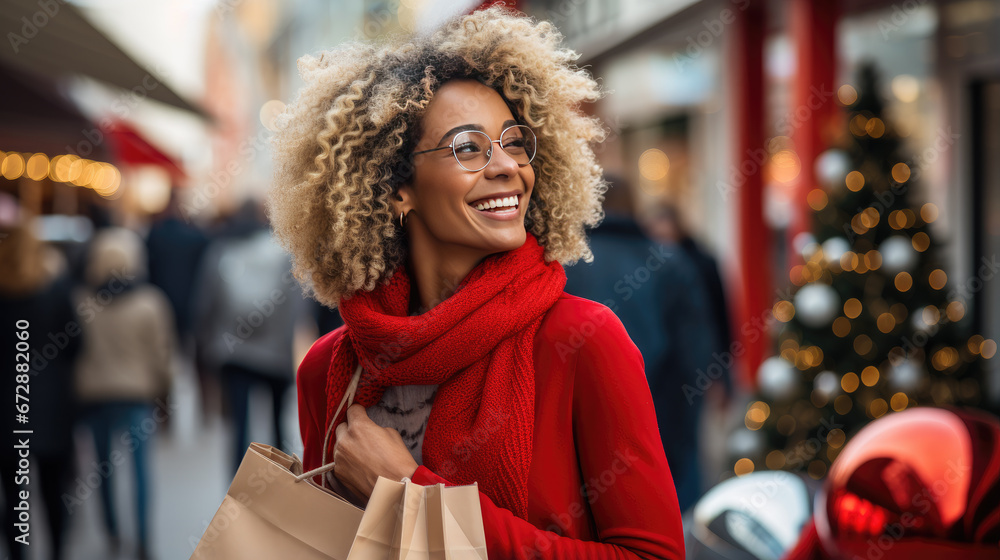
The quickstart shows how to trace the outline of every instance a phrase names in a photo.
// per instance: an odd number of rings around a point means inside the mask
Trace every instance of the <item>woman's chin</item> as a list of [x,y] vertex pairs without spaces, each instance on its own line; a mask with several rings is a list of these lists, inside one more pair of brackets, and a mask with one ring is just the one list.
[[489,254],[494,254],[514,250],[519,248],[526,242],[526,231],[523,226],[517,229],[510,228],[510,231],[491,231],[479,239],[478,242],[469,244],[470,247],[475,246]]
[[493,244],[496,248],[496,252],[502,252],[514,250],[521,247],[526,242],[526,232],[523,226],[509,231],[499,232]]

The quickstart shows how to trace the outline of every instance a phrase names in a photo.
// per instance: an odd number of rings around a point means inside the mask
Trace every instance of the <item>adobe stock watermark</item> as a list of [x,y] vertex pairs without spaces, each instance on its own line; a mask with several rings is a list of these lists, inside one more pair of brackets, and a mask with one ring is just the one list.
[[84,139],[80,141],[74,146],[68,145],[64,147],[65,153],[76,155],[82,158],[88,157],[94,153],[96,149],[106,141],[104,130],[111,129],[117,121],[123,121],[127,120],[133,109],[147,98],[150,92],[161,86],[160,78],[167,79],[170,74],[160,63],[155,66],[156,74],[162,78],[155,77],[152,72],[147,72],[138,84],[131,88],[124,90],[108,104],[107,109],[115,117],[105,116],[100,119],[96,128],[81,129],[80,133]]
[[244,3],[244,0],[218,0],[215,7],[217,14],[222,15],[226,15],[233,11],[237,8]]
[[721,37],[727,27],[736,21],[738,12],[742,12],[751,4],[750,0],[729,0],[735,8],[723,8],[716,17],[702,20],[702,28],[695,34],[689,34],[686,39],[686,47],[683,53],[674,53],[673,61],[678,70],[682,70],[705,52],[717,39]]
[[975,294],[983,290],[988,282],[994,278],[1000,269],[1000,263],[997,259],[997,255],[993,254],[988,260],[985,256],[981,257],[981,265],[978,267],[976,276],[971,276],[959,285],[951,289],[948,293],[947,298],[951,301],[968,301]]
[[913,335],[912,339],[906,336],[901,337],[899,347],[903,352],[890,351],[888,358],[889,363],[894,367],[898,367],[908,358],[915,357],[918,352],[926,346],[937,333],[941,327],[939,323],[935,323],[922,330],[918,329]]
[[[890,181],[889,189],[882,191],[874,191],[873,195],[877,200],[870,204],[868,208],[874,208],[880,215],[884,215],[887,209],[893,206],[897,197],[905,194],[908,190],[909,182],[901,183]],[[855,243],[859,235],[855,232],[851,222],[845,222],[842,228],[847,241],[851,244]],[[857,207],[855,213],[861,213],[867,209],[863,207]]]
[[[950,126],[939,128],[935,136],[933,143],[914,157],[904,162],[910,170],[910,175],[902,184],[893,180],[889,182],[888,190],[874,191],[873,195],[876,201],[867,206],[875,209],[881,215],[895,205],[897,197],[902,196],[909,191],[909,185],[919,180],[927,166],[933,163],[960,139],[961,135],[953,132]],[[851,222],[846,222],[841,226],[848,241],[853,244],[859,236],[854,230]],[[857,207],[856,213],[862,212],[867,208]]]
[[[662,268],[673,253],[667,250],[664,245],[657,245],[649,247],[647,256],[643,265],[639,266],[631,273],[624,275],[622,279],[616,282],[613,287],[615,293],[622,296],[622,301],[628,301],[633,297],[634,293],[650,280],[655,272]],[[613,310],[618,304],[613,300],[609,300],[613,304],[607,306]]]
[[48,342],[40,346],[33,346],[31,359],[32,373],[36,375],[45,369],[69,344],[71,340],[81,335],[83,331],[81,323],[90,324],[104,308],[111,304],[115,297],[127,289],[136,279],[135,275],[128,274],[121,270],[111,272],[111,277],[104,287],[91,294],[84,300],[77,304],[75,309],[77,318],[67,322],[61,331],[47,333]]
[[375,4],[378,8],[366,10],[363,23],[354,27],[353,35],[355,39],[374,39],[383,34],[392,23],[398,21],[398,13],[400,5],[400,0],[390,0],[386,2]]
[[[456,460],[465,463],[475,459],[477,453],[489,440],[492,435],[507,428],[511,415],[505,411],[487,411],[484,419],[476,423],[475,428],[471,434],[462,438],[451,447]],[[446,479],[454,475],[459,470],[455,460],[447,460],[441,465],[439,474]]]
[[[85,475],[78,476],[75,481],[75,488],[72,493],[63,493],[61,497],[62,502],[68,513],[72,515],[76,509],[84,504],[102,484],[106,484],[115,471],[125,463],[128,455],[135,453],[143,443],[150,439],[169,418],[179,409],[177,402],[156,398],[151,414],[120,433],[118,440],[126,449],[126,453],[114,448],[107,459],[101,458],[91,464],[93,470]],[[98,433],[94,437],[101,437]]]
[[[703,370],[699,368],[696,372],[696,377],[693,385],[685,383],[681,388],[689,405],[693,405],[696,399],[701,398],[716,382],[720,381],[727,371],[734,365],[736,360],[744,355],[748,348],[739,340],[734,340],[724,353],[712,352],[712,362]],[[777,320],[772,313],[773,306],[765,310],[758,316],[753,316],[741,325],[740,334],[752,345],[770,332]],[[790,287],[774,291],[779,301],[792,299],[792,295]]]
[[443,306],[435,304],[447,298],[449,293],[454,293],[461,289],[461,285],[447,278],[438,302],[431,303],[432,307],[428,309],[421,305],[413,319],[415,324],[412,335],[408,329],[400,330],[394,340],[381,343],[380,347],[381,351],[375,357],[373,361],[376,368],[385,368],[392,364],[396,358],[402,355],[404,349],[413,344],[414,340],[431,326],[433,319],[442,312]]
[[252,303],[254,309],[246,314],[237,316],[234,320],[235,326],[232,331],[228,330],[223,334],[223,340],[229,352],[233,353],[237,347],[245,343],[253,334],[279,307],[288,301],[286,291],[299,289],[291,270],[282,273],[281,281],[285,288],[273,288],[267,297],[255,299]]
[[179,207],[181,215],[186,223],[191,223],[193,219],[210,206],[211,202],[226,190],[235,177],[243,173],[259,152],[266,150],[270,131],[263,127],[257,134],[243,140],[238,147],[238,157],[229,160],[223,168],[211,172],[207,183],[196,190],[191,200],[181,203]]
[[907,510],[900,514],[898,520],[885,525],[881,534],[876,538],[868,538],[866,542],[868,546],[864,556],[869,560],[880,560],[902,539],[907,536],[907,531],[918,525],[924,526],[925,521],[924,517],[956,486],[964,484],[973,468],[960,458],[949,458],[946,463],[947,468],[941,477],[922,488],[910,497],[908,506],[916,508],[916,512]]
[[844,425],[837,422],[835,416],[821,418],[819,426],[816,429],[814,436],[802,441],[798,442],[790,451],[785,454],[785,464],[783,468],[792,471],[798,470],[808,462],[815,458],[826,443],[829,434],[835,430],[839,430],[843,431]]
[[880,18],[876,24],[882,36],[883,40],[889,40],[890,34],[898,30],[906,24],[917,10],[928,3],[928,0],[906,0],[900,4],[893,4],[889,18]]
[[[761,172],[769,158],[768,152],[762,147],[746,149],[744,158],[736,165],[730,165],[729,172],[726,180],[718,180],[715,185],[723,200],[728,202],[738,189],[745,185],[748,178]],[[827,90],[825,83],[818,86],[811,86],[809,96],[806,101],[776,120],[775,128],[784,135],[788,135],[801,127],[812,118],[815,113],[834,98],[835,90]]]
[[[649,247],[645,263],[624,276],[614,284],[613,288],[616,293],[621,295],[621,302],[629,301],[639,289],[650,282],[655,272],[661,269],[673,254],[661,245],[656,244]],[[600,331],[610,318],[601,308],[592,308],[587,313],[585,319],[569,327],[569,335],[567,339],[556,342],[555,349],[560,361],[565,363],[568,358],[586,345],[587,341]],[[611,298],[600,303],[615,313],[619,307],[619,301],[615,298]]]
[[[926,347],[942,327],[940,321],[929,325],[925,323],[923,328],[916,329],[911,338],[907,336],[902,337],[898,346],[903,352],[889,351],[888,360],[893,367],[899,367],[906,359],[915,357],[919,351]],[[951,301],[965,302],[975,293],[982,290],[988,281],[992,279],[1000,269],[1000,263],[994,253],[989,261],[985,256],[981,258],[983,264],[979,268],[976,276],[971,277],[961,285],[952,289],[946,297]]]
[[593,505],[612,489],[640,460],[631,448],[620,448],[608,455],[609,465],[600,472],[589,476],[584,474],[585,479],[579,489],[580,499],[572,501],[566,510],[551,516],[554,521],[547,526],[544,531],[537,531],[534,543],[522,545],[518,558],[539,558],[553,547],[556,540],[571,529],[574,522],[589,514],[589,506]]
[[24,16],[18,21],[21,25],[20,34],[13,31],[7,32],[7,39],[14,54],[19,54],[22,47],[28,44],[45,27],[61,12],[61,4],[67,4],[66,0],[39,0],[35,3],[38,9],[29,16]]
[[961,134],[953,132],[950,126],[938,128],[932,144],[924,149],[910,160],[909,166],[911,170],[910,180],[918,180],[927,167],[937,161],[938,158],[956,144],[957,141],[962,138]]
[[767,480],[756,480],[755,484],[756,490],[749,495],[741,497],[739,502],[743,507],[746,512],[758,512],[762,510],[776,497],[785,495],[784,491],[784,487],[791,483],[797,483],[799,480],[797,476],[785,470],[769,471],[774,477]]
[[562,23],[566,22],[579,8],[586,0],[563,0],[555,6],[546,8],[545,12],[548,20],[558,27]]
[[243,512],[251,506],[256,498],[263,494],[273,482],[286,479],[288,471],[276,464],[270,463],[267,468],[253,470],[246,477],[246,490],[252,490],[252,494],[245,490],[241,490],[237,493],[228,493],[211,521],[202,519],[202,529],[200,538],[196,535],[189,535],[188,544],[193,558],[202,556],[199,551],[198,556],[193,556],[201,540],[210,543],[215,541],[234,524]]

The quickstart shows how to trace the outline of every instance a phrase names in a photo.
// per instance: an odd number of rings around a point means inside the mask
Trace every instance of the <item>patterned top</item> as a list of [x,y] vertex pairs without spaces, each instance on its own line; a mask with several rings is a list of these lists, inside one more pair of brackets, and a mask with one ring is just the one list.
[[426,426],[438,385],[407,385],[387,387],[380,401],[375,405],[367,409],[368,417],[379,426],[392,428],[397,430],[417,464],[422,466],[422,447]]

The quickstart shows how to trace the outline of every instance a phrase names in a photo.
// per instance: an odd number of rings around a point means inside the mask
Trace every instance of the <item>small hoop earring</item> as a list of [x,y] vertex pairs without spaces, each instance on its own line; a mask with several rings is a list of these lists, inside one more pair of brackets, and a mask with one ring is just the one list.
[[404,221],[405,215],[406,217],[406,212],[402,210],[400,216],[399,220],[400,226],[401,228],[405,228]]

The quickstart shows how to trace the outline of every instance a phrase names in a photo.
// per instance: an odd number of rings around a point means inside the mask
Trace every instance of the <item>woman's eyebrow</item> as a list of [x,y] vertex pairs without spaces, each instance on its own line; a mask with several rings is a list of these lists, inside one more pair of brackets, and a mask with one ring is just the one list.
[[442,136],[437,145],[440,145],[458,133],[463,131],[472,130],[483,132],[484,128],[480,125],[476,124],[464,124],[455,127],[451,129]]
[[[484,127],[478,124],[462,124],[451,129],[443,135],[437,144],[439,146],[444,142],[460,132],[470,130],[474,130],[482,132],[485,132]],[[501,125],[503,129],[516,125],[516,121],[508,119]]]

